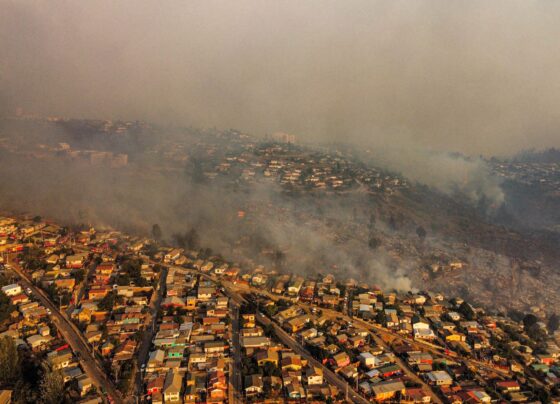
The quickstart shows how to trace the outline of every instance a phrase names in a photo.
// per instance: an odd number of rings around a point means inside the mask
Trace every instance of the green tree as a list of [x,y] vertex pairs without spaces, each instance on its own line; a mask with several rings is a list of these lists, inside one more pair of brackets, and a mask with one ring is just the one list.
[[378,248],[382,243],[380,239],[371,234],[368,240],[368,247],[372,250],[374,250]]
[[15,306],[12,305],[11,301],[4,293],[0,292],[0,324],[9,318],[11,313],[15,310]]
[[98,304],[98,307],[100,310],[111,311],[115,303],[116,297],[116,293],[114,292],[110,292],[104,297],[100,300]]
[[418,236],[421,240],[424,240],[427,234],[426,230],[421,226],[418,226],[416,230],[416,232]]
[[533,314],[528,313],[530,314],[525,315],[523,319],[524,328],[527,329],[531,328],[533,326],[538,322],[538,318]]
[[475,319],[476,318],[476,314],[473,309],[471,305],[464,301],[459,307],[458,311],[469,321],[471,321]]
[[558,330],[558,329],[560,325],[560,317],[556,314],[554,313],[549,317],[547,325],[549,332],[553,333]]
[[160,226],[158,225],[160,224],[153,224],[151,234],[152,234],[152,238],[158,242],[161,241],[162,237],[162,231]]
[[20,358],[14,341],[10,336],[5,336],[0,339],[0,384],[11,384],[15,382],[19,376],[20,370]]
[[61,372],[57,370],[52,370],[45,364],[43,376],[41,384],[41,402],[48,404],[59,404],[64,402],[64,397],[65,393],[63,376]]
[[83,280],[85,276],[85,270],[83,268],[76,270],[74,273],[74,277],[77,284],[81,283]]

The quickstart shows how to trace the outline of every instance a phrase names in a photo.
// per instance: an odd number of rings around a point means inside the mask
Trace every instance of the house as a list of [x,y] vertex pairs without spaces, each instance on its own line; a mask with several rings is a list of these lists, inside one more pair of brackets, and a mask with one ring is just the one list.
[[163,390],[164,385],[165,381],[165,376],[163,375],[158,375],[158,376],[150,380],[147,384],[146,388],[147,392],[149,395],[153,395],[155,393],[161,393]]
[[181,400],[182,378],[180,374],[172,370],[169,370],[166,376],[163,388],[163,393],[164,399],[166,403],[171,402],[178,402]]
[[410,352],[408,355],[408,363],[411,365],[428,364],[432,364],[433,362],[433,358],[431,354],[423,352]]
[[402,381],[385,381],[373,385],[372,389],[374,396],[377,401],[382,401],[386,400],[391,399],[400,393],[402,395],[406,393],[406,388]]
[[317,367],[313,366],[310,366],[307,370],[306,372],[307,382],[308,385],[322,385],[323,383],[323,372],[322,368]]
[[197,391],[195,386],[187,384],[183,398],[184,403],[187,404],[194,404],[199,401],[199,395]]
[[518,382],[513,380],[509,380],[507,381],[502,381],[496,382],[496,388],[501,391],[504,392],[513,392],[520,391],[520,386]]
[[110,355],[115,347],[115,345],[109,341],[107,341],[100,347],[101,353],[101,355],[105,357]]
[[205,352],[207,356],[217,355],[221,354],[225,351],[226,347],[226,343],[223,341],[209,341],[204,343],[204,352]]
[[431,396],[425,391],[421,388],[407,388],[405,394],[401,399],[401,403],[415,404],[418,403],[431,403]]
[[112,361],[124,361],[132,359],[134,355],[137,346],[137,342],[129,339],[123,343],[116,349],[115,354]]
[[300,333],[301,337],[305,340],[308,340],[314,338],[318,336],[318,330],[315,328],[311,328],[304,330]]
[[179,297],[175,296],[170,296],[172,297],[167,297],[161,302],[162,307],[167,308],[175,307],[180,308],[185,306],[185,303],[183,299]]
[[54,281],[55,286],[59,289],[65,289],[69,291],[73,290],[75,286],[75,279],[73,278],[59,278]]
[[360,354],[358,358],[359,360],[363,365],[364,367],[369,368],[373,368],[380,365],[379,364],[377,360],[376,361],[377,358],[369,352],[364,352]]
[[301,370],[302,366],[302,364],[301,357],[297,355],[289,355],[291,356],[286,356],[282,358],[281,365],[282,370],[290,370],[297,371]]
[[484,390],[478,390],[474,389],[476,390],[462,391],[458,393],[459,398],[463,400],[463,402],[468,403],[490,403],[492,399]]
[[5,286],[4,285],[1,289],[1,290],[5,295],[10,296],[14,296],[18,295],[22,293],[22,289],[20,285],[16,284],[10,284]]
[[416,339],[429,340],[437,338],[433,331],[430,327],[428,322],[424,320],[419,320],[421,321],[418,321],[413,324],[413,328],[414,338]]
[[350,364],[350,358],[346,352],[341,352],[341,353],[334,355],[332,359],[333,359],[335,366],[339,368],[344,367]]
[[267,363],[272,363],[276,366],[278,366],[279,356],[277,351],[269,348],[270,349],[258,351],[256,355],[256,359],[258,366],[263,366]]
[[250,313],[248,314],[244,314],[242,315],[243,323],[244,327],[248,328],[252,328],[255,327],[256,323],[255,322],[255,315]]
[[286,386],[286,392],[289,398],[292,399],[297,399],[304,398],[305,396],[305,392],[302,385],[298,383],[291,383]]
[[92,381],[87,375],[83,374],[81,376],[77,378],[78,384],[78,389],[80,393],[81,396],[85,396],[93,386],[93,382]]
[[26,295],[22,293],[20,294],[18,294],[13,296],[12,295],[10,299],[13,305],[15,305],[24,304],[29,302],[29,297]]
[[263,383],[262,376],[257,374],[253,374],[255,375],[247,375],[245,378],[245,391],[247,396],[250,396],[260,394],[263,392]]
[[402,369],[396,364],[386,364],[379,368],[378,367],[379,374],[385,379],[402,373]]
[[101,286],[99,287],[93,287],[93,288],[89,290],[88,295],[89,299],[94,300],[100,300],[104,298],[111,290],[112,289],[106,286]]
[[429,383],[433,385],[440,386],[450,386],[453,382],[453,380],[451,376],[446,372],[442,370],[438,370],[440,371],[433,371],[426,374],[426,378]]
[[81,376],[82,376],[83,373],[79,366],[75,365],[77,366],[71,367],[67,367],[62,370],[63,378],[64,382],[66,383],[71,380],[75,379]]
[[207,301],[211,299],[215,292],[215,288],[209,287],[199,287],[198,290],[197,296],[198,300]]
[[288,289],[288,294],[295,296],[298,295],[304,282],[304,278],[298,276],[289,284]]
[[282,281],[278,281],[272,289],[272,293],[280,295],[284,294],[286,282]]
[[79,253],[81,254],[70,255],[66,257],[66,267],[75,269],[82,268],[88,256],[88,253]]
[[182,252],[182,250],[178,249],[174,249],[170,251],[164,256],[164,261],[167,263],[171,263],[178,259],[180,256]]
[[48,345],[53,338],[49,336],[44,336],[36,334],[29,337],[26,340],[28,344],[31,348],[32,350],[37,351],[42,349]]
[[79,322],[86,323],[90,323],[93,312],[89,308],[85,307],[78,310],[77,315],[76,315]]
[[103,262],[105,263],[100,263],[95,269],[96,274],[109,275],[110,275],[115,271],[116,267],[115,263],[109,262]]
[[242,347],[246,349],[251,348],[264,348],[269,346],[270,342],[269,338],[262,336],[250,337],[252,336],[245,336],[240,338],[240,343]]
[[303,329],[309,321],[310,319],[308,315],[303,315],[290,319],[283,324],[283,327],[290,332],[295,333]]
[[197,300],[196,296],[187,296],[184,303],[186,310],[191,311],[192,311],[196,310],[197,306]]
[[160,392],[156,392],[152,394],[151,399],[152,404],[163,404],[163,396]]
[[53,370],[58,370],[63,369],[69,366],[72,361],[73,357],[72,353],[69,349],[61,351],[54,351],[47,354],[49,364]]
[[171,359],[182,359],[184,354],[184,349],[181,347],[175,347],[167,350],[166,358]]

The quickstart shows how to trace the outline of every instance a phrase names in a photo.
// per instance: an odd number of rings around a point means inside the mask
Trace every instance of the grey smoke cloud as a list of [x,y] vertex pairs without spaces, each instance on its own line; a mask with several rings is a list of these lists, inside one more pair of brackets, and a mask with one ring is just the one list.
[[[107,227],[147,235],[153,223],[158,223],[163,230],[165,239],[171,243],[174,234],[181,234],[194,227],[200,237],[200,246],[210,248],[229,259],[252,266],[260,263],[272,269],[276,264],[272,258],[262,253],[263,250],[282,251],[285,257],[281,267],[290,272],[304,274],[329,273],[334,270],[359,280],[387,288],[402,290],[412,290],[410,274],[414,269],[414,262],[407,260],[396,262],[382,246],[374,252],[365,247],[366,240],[357,237],[342,244],[335,242],[335,233],[316,212],[319,205],[324,205],[309,199],[282,198],[280,185],[273,183],[254,184],[249,192],[235,192],[220,183],[194,184],[186,173],[163,174],[155,170],[116,170],[92,166],[85,162],[71,162],[57,159],[43,161],[0,153],[0,171],[11,180],[0,183],[0,206],[2,211],[37,214],[69,224],[83,223],[99,227]],[[342,221],[351,216],[351,209],[340,201],[333,201],[331,206],[323,207],[323,216]],[[240,219],[236,213],[242,209],[248,210],[246,219]],[[300,215],[303,211],[307,220],[303,222]],[[256,212],[251,206],[259,206]],[[239,242],[248,239],[252,242]]]
[[476,205],[484,197],[493,209],[500,207],[506,198],[498,177],[492,173],[486,161],[479,157],[469,157],[427,149],[411,143],[409,147],[393,147],[389,146],[381,147],[373,146],[365,150],[365,156],[371,156],[374,163],[386,168],[400,173],[412,181],[427,185],[449,195],[460,193],[465,196],[466,201]]
[[373,141],[377,143],[407,148],[411,141],[425,148],[487,154],[507,154],[526,147],[560,146],[559,126],[560,68],[559,25],[560,3],[547,1],[324,1],[273,1],[199,2],[172,0],[164,2],[130,0],[85,2],[58,1],[0,0],[0,114],[12,113],[18,105],[32,113],[71,116],[138,119],[213,127],[233,127],[259,134],[281,130],[298,134],[304,140],[349,140],[358,143]]

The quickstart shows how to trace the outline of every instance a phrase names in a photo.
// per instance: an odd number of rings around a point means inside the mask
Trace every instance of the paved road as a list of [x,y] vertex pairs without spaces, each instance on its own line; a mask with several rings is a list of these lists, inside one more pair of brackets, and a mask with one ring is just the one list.
[[[442,404],[442,401],[436,393],[431,386],[426,383],[411,369],[410,369],[409,365],[397,356],[395,356],[395,361],[396,363],[410,379],[419,384],[420,384],[424,391],[428,393],[431,397],[433,402],[438,404]],[[391,348],[377,335],[368,328],[367,329],[370,335],[377,345],[383,347],[384,351],[392,352]],[[356,319],[353,320],[358,323]]]
[[151,298],[149,310],[144,323],[144,334],[137,353],[136,371],[135,375],[134,392],[133,394],[140,399],[143,395],[143,378],[142,365],[146,363],[153,338],[156,331],[157,314],[161,305],[165,288],[168,269],[165,267],[161,269],[158,288],[153,292],[157,294]]
[[285,331],[279,326],[263,315],[257,312],[256,320],[266,326],[271,326],[275,334],[280,341],[307,360],[310,364],[323,370],[323,375],[327,381],[338,388],[342,392],[348,394],[348,399],[355,403],[369,403],[369,401],[357,393],[354,389],[350,387],[348,383],[310,355],[310,353]]
[[95,260],[92,260],[84,274],[84,278],[80,286],[78,293],[75,293],[75,300],[73,304],[69,305],[66,311],[67,313],[71,313],[74,309],[79,304],[83,297],[86,289],[89,283],[89,280],[93,275],[97,266]]
[[243,400],[242,379],[240,370],[242,366],[239,329],[240,331],[239,312],[239,306],[235,301],[230,302],[232,335],[233,355],[233,359],[230,377],[231,388],[230,393],[230,401],[232,404],[237,403],[241,403]]
[[[371,330],[371,325],[360,319],[352,318],[342,312],[318,307],[311,304],[298,302],[297,305],[299,306],[307,312],[314,308],[321,310],[325,316],[335,319],[342,319],[348,322],[360,323],[368,332],[377,345],[383,347],[385,351],[392,352],[391,348],[385,344],[383,340]],[[426,383],[403,361],[399,358],[395,356],[395,361],[407,376],[416,383],[420,384],[425,391],[431,396],[433,402],[439,404],[443,403],[432,387]],[[272,294],[267,291],[258,290],[254,290],[255,293],[263,294],[267,297],[275,301],[281,299],[282,297]]]
[[476,360],[468,359],[458,356],[449,355],[445,353],[445,348],[436,346],[428,342],[417,340],[404,336],[393,333],[377,324],[372,324],[359,319],[354,318],[354,321],[358,322],[369,328],[373,329],[382,334],[390,335],[392,338],[397,339],[410,344],[421,346],[426,351],[436,356],[441,357],[458,362],[463,362],[467,365],[484,369],[490,372],[494,372],[499,375],[505,378],[511,378],[511,372],[501,369],[499,369],[489,364]]
[[120,394],[113,384],[107,377],[104,371],[99,365],[82,335],[71,321],[56,307],[42,290],[34,285],[18,264],[11,262],[10,267],[20,278],[20,280],[24,287],[32,290],[34,297],[38,299],[44,307],[48,308],[51,312],[51,317],[57,328],[75,352],[80,354],[80,362],[86,373],[92,380],[98,389],[103,388],[116,404],[122,404],[123,402]]
[[[276,336],[281,342],[306,359],[311,364],[322,369],[324,378],[331,384],[337,387],[341,392],[348,393],[348,399],[355,403],[365,404],[370,402],[360,395],[343,379],[314,358],[311,354],[290,335],[271,320],[260,313],[256,313],[256,320],[264,326],[271,326]],[[224,283],[223,283],[225,292],[230,298],[239,304],[248,303],[246,299]]]
[[[273,330],[280,341],[306,359],[313,365],[322,369],[324,377],[327,381],[338,388],[341,392],[348,392],[348,397],[352,402],[362,404],[370,402],[360,395],[342,378],[333,372],[321,363],[311,356],[309,352],[280,327],[262,314],[257,313],[256,317],[257,321],[266,326],[270,324]],[[236,292],[229,282],[225,282],[215,277],[196,270],[187,269],[187,271],[200,275],[205,279],[210,280],[221,285],[224,289],[224,293],[233,301],[239,305],[249,303],[242,295]],[[177,269],[185,270],[185,268],[176,266]],[[171,269],[174,266],[168,265]]]

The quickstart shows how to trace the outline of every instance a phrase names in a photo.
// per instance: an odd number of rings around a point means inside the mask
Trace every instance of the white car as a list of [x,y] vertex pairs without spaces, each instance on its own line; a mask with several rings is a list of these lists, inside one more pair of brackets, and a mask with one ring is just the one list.
[[26,289],[27,294],[31,295],[32,294],[32,290],[29,288]]
[[48,308],[47,307],[46,311],[48,315],[51,315],[52,313],[50,309]]

